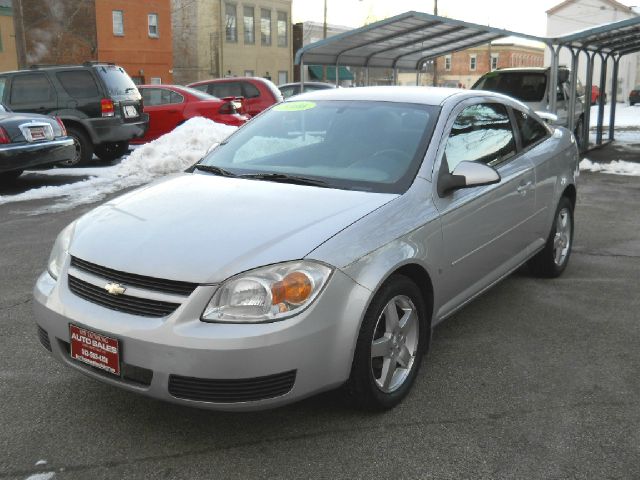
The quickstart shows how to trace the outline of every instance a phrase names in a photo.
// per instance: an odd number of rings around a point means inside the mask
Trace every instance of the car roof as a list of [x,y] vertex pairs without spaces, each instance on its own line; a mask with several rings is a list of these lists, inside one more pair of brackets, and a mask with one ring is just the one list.
[[43,65],[41,66],[35,65],[31,67],[20,70],[6,71],[0,73],[4,74],[9,74],[44,71],[61,70],[87,69],[88,68],[104,66],[114,67],[118,67],[123,68],[118,65],[104,62],[105,63],[93,63],[72,65],[68,64],[64,65]]
[[482,96],[486,97],[490,96],[502,100],[510,98],[498,93],[482,91],[437,87],[403,86],[376,86],[374,87],[362,87],[318,90],[297,95],[286,101],[317,100],[344,100],[367,101],[382,101],[404,103],[415,103],[429,105],[441,105],[448,99],[454,97],[460,100]]
[[[305,85],[318,86],[325,86],[328,88],[335,88],[335,85],[324,82],[305,81],[304,83]],[[297,86],[301,85],[301,82],[289,82],[289,83],[278,85],[278,88],[293,86]]]
[[221,78],[202,80],[195,82],[190,83],[186,86],[200,85],[202,84],[217,83],[227,82],[234,81],[255,81],[266,82],[266,79],[259,77],[229,77],[227,78]]

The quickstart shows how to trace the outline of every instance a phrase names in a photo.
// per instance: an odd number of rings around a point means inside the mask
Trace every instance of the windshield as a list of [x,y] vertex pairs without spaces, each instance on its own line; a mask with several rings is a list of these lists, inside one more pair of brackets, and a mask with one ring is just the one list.
[[534,72],[491,72],[480,79],[473,87],[472,89],[493,91],[507,95],[525,102],[540,102],[544,100],[547,86],[546,74],[543,72],[538,73]]
[[127,73],[120,67],[113,65],[100,65],[95,67],[108,89],[109,94],[113,97],[139,97],[139,93],[134,83]]
[[426,150],[440,107],[387,102],[349,101],[294,101],[280,104],[254,119],[236,132],[225,142],[212,151],[202,162],[209,166],[218,167],[233,175],[282,174],[321,181],[329,187],[369,191],[399,193],[405,191],[414,179]]

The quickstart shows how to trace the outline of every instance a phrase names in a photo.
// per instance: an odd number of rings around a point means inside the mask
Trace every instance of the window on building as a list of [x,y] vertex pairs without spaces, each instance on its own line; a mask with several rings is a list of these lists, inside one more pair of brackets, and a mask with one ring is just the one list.
[[492,54],[491,57],[491,69],[492,71],[497,69],[498,67],[499,55],[497,54]]
[[124,36],[124,32],[123,11],[119,10],[112,10],[113,35],[120,36]]
[[254,7],[245,6],[243,10],[244,20],[244,44],[255,44],[255,26],[254,11]]
[[225,6],[225,37],[227,42],[237,42],[237,26],[236,9],[236,5],[227,3]]
[[286,47],[288,44],[288,29],[287,12],[277,12],[277,43],[278,47]]
[[245,70],[244,72],[244,76],[247,77],[253,77],[255,75],[254,70]]
[[446,55],[444,58],[444,64],[446,72],[451,70],[451,65],[452,59],[451,55]]
[[271,18],[271,11],[268,9],[261,9],[261,44],[264,46],[270,46],[271,44],[272,31]]
[[477,56],[475,55],[470,55],[470,60],[469,67],[471,71],[475,71],[477,67]]
[[150,84],[158,85],[162,84],[162,80],[161,77],[151,77],[150,80]]
[[56,77],[64,89],[71,97],[78,98],[92,98],[100,95],[98,87],[91,73],[87,70],[71,70],[67,71],[61,71],[56,73]]
[[148,33],[149,37],[151,37],[155,38],[159,37],[158,22],[158,15],[154,13],[150,14],[148,14]]
[[278,85],[280,85],[284,84],[288,82],[288,71],[279,71],[278,74]]

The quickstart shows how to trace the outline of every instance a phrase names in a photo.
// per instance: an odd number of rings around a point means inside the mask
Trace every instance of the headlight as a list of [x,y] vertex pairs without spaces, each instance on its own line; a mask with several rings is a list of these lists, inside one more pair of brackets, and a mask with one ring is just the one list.
[[60,232],[55,242],[48,261],[47,268],[50,275],[55,279],[59,277],[61,268],[68,250],[75,227],[75,222],[73,222]]
[[216,291],[203,313],[202,320],[211,322],[254,323],[281,320],[299,313],[312,303],[324,286],[332,272],[331,268],[319,263],[307,261],[297,261],[259,268],[228,279]]

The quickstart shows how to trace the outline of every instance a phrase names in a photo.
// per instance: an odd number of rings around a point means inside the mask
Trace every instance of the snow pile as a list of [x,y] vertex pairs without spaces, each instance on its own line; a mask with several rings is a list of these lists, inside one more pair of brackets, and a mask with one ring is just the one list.
[[640,176],[640,163],[621,161],[614,161],[607,163],[599,163],[593,162],[586,158],[580,162],[579,166],[581,171],[597,172],[622,175],[635,176]]
[[58,186],[46,186],[30,190],[20,194],[9,196],[0,196],[0,205],[8,203],[41,199],[60,198],[64,200],[48,207],[45,211],[61,211],[83,204],[99,201],[109,194],[127,188],[147,183],[154,179],[168,174],[182,171],[203,157],[211,146],[221,142],[238,128],[224,125],[201,117],[197,117],[189,120],[169,133],[136,149],[118,164],[112,167],[60,169],[38,172],[40,174],[67,176],[91,176],[84,181]]

